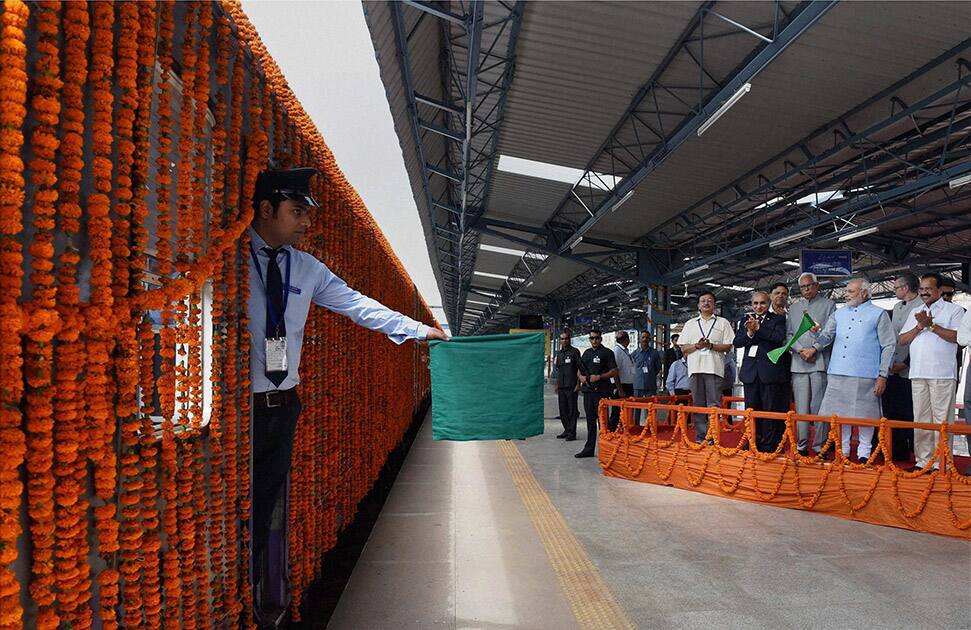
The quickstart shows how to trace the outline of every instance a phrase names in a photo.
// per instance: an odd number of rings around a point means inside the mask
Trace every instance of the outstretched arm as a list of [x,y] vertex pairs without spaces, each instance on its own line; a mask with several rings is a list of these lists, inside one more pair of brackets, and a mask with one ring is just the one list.
[[447,335],[441,331],[414,320],[349,287],[343,280],[331,272],[325,265],[321,262],[321,277],[314,294],[313,302],[334,312],[345,316],[361,326],[385,334],[396,344],[400,344],[409,339],[419,340],[430,339],[448,339]]

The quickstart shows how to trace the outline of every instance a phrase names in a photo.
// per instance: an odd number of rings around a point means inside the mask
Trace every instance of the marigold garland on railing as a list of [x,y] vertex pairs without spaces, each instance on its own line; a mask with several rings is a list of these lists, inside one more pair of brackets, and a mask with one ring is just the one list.
[[[904,471],[891,458],[891,424],[885,417],[878,422],[878,443],[872,454],[871,462],[882,456],[884,464],[856,463],[841,449],[840,427],[851,426],[835,415],[830,418],[828,438],[820,452],[812,456],[800,456],[797,451],[796,424],[806,418],[791,412],[785,414],[783,438],[773,452],[759,452],[755,446],[756,412],[711,408],[708,437],[714,445],[695,444],[688,429],[689,413],[699,413],[701,409],[644,401],[603,401],[600,405],[601,467],[609,474],[650,481],[654,476],[662,482],[711,493],[713,487],[724,495],[806,509],[817,509],[824,492],[839,494],[841,508],[828,503],[824,511],[839,515],[918,529],[965,537],[971,528],[971,510],[967,519],[958,514],[956,504],[971,505],[971,481],[956,470],[947,446],[949,429],[947,424],[936,425],[939,435],[936,449],[928,465],[921,471]],[[735,428],[723,426],[724,419],[733,415],[742,415],[742,431],[738,444],[733,447],[721,446],[721,433]],[[671,437],[667,441],[660,438],[657,414],[662,411],[677,414]],[[953,529],[947,529],[939,517],[918,521],[925,513],[936,490],[936,514],[948,513]],[[607,429],[607,417],[612,406],[621,406],[621,424],[615,432]],[[632,411],[635,406],[647,409],[647,423],[640,429],[632,428]],[[862,515],[880,492],[879,517]],[[909,483],[906,493],[917,497],[904,504],[902,481]],[[815,483],[808,493],[803,487],[803,477],[812,477]],[[885,508],[892,505],[901,518],[891,521]],[[737,467],[727,481],[723,463]],[[643,472],[648,458],[652,463],[653,474]],[[823,458],[830,448],[834,449],[833,462]],[[835,487],[827,487],[833,474],[836,478]],[[673,478],[679,466],[684,478]],[[861,473],[854,477],[851,490],[848,475]],[[794,489],[781,492],[786,482]],[[942,478],[945,482],[943,490],[937,485]],[[937,463],[943,463],[944,470],[936,469]],[[920,486],[910,482],[920,479]]]

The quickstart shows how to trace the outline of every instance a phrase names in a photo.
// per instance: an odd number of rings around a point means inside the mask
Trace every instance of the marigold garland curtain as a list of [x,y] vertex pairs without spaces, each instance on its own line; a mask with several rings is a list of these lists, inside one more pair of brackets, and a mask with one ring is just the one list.
[[432,435],[434,440],[487,440],[524,438],[543,434],[543,377],[545,338],[544,333],[530,333],[454,338],[450,342],[431,341],[430,346],[432,386]]

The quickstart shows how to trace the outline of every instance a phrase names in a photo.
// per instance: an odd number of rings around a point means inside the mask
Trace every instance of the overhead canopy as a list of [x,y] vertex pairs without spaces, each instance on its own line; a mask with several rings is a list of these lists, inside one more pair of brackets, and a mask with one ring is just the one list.
[[798,275],[801,248],[852,248],[855,268],[877,281],[905,268],[964,272],[971,261],[971,185],[960,185],[971,172],[971,64],[971,2],[673,2],[365,3],[367,18],[451,328],[467,334],[502,329],[521,310],[558,315],[594,310],[607,322],[642,319],[645,287],[677,287],[670,308],[689,308],[675,296],[705,285],[729,300],[745,298],[747,289]]

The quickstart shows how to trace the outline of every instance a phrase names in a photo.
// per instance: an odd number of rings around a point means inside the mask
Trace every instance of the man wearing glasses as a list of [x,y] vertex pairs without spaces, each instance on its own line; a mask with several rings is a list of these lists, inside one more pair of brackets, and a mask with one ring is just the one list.
[[[697,407],[720,407],[723,384],[726,371],[726,353],[733,351],[734,332],[729,321],[715,314],[716,296],[710,291],[704,291],[699,295],[698,302],[699,315],[689,320],[684,324],[679,341],[682,350],[687,360],[693,405]],[[695,440],[699,443],[704,442],[709,428],[709,416],[704,413],[697,413],[694,418]]]
[[[825,324],[836,309],[835,302],[819,294],[819,283],[815,274],[806,272],[800,275],[798,281],[801,297],[790,306],[787,316],[787,338],[792,338],[799,326],[806,312],[817,325],[793,343],[791,350],[791,375],[796,414],[817,415],[827,386],[827,366],[830,354],[829,349],[811,357],[808,351],[815,342],[821,326]],[[810,421],[799,421],[797,425],[797,436],[799,454],[808,455]],[[812,448],[818,453],[828,438],[829,422],[817,422]]]
[[560,346],[554,358],[554,364],[556,368],[556,376],[559,414],[564,431],[555,437],[573,442],[576,438],[576,427],[578,416],[579,373],[581,356],[579,350],[571,345],[571,336],[569,330],[564,329],[560,334],[559,339]]
[[584,406],[587,423],[587,435],[584,447],[575,457],[580,458],[594,457],[598,430],[598,413],[600,400],[611,396],[613,389],[610,379],[618,376],[618,370],[613,352],[602,345],[602,331],[594,329],[590,332],[589,337],[591,347],[584,352],[581,358],[579,379],[584,397]]

